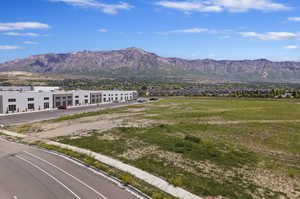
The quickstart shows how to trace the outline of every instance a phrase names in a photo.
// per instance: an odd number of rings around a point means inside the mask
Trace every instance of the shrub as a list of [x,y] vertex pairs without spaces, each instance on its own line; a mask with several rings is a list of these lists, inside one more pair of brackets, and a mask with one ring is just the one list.
[[178,142],[176,143],[175,143],[174,147],[174,151],[177,153],[183,153],[188,151],[192,151],[193,147],[191,143],[187,142]]
[[152,198],[155,199],[163,199],[163,197],[162,193],[156,192],[155,191],[152,195]]
[[181,176],[177,176],[173,177],[170,181],[170,183],[174,185],[175,186],[179,187],[183,185],[183,181]]
[[201,141],[202,140],[198,137],[190,135],[186,135],[185,138],[185,140],[190,141],[196,143],[200,143]]
[[126,184],[132,184],[133,180],[133,178],[130,174],[126,173],[121,176],[121,180]]

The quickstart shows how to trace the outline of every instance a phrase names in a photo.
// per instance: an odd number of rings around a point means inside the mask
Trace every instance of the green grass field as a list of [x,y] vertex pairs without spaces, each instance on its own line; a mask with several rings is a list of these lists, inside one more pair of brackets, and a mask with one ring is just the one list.
[[121,112],[136,113],[130,120],[144,121],[145,127],[119,127],[101,133],[96,129],[91,131],[89,135],[81,137],[62,137],[57,139],[61,142],[77,146],[114,157],[164,178],[175,185],[180,186],[200,196],[221,196],[228,198],[300,198],[300,101],[294,100],[252,99],[223,98],[190,98],[180,97],[176,98],[166,98],[154,103],[142,104],[119,109],[113,113]]

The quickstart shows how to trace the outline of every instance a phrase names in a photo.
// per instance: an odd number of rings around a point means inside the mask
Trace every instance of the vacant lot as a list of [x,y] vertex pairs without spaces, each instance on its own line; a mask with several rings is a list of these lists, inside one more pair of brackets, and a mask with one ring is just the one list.
[[[222,196],[226,198],[300,198],[300,103],[295,100],[247,99],[214,98],[167,98],[154,103],[135,105],[89,115],[78,115],[47,122],[30,124],[26,126],[12,127],[18,132],[48,137],[64,136],[55,139],[61,142],[77,146],[114,157],[162,177],[174,184],[201,196]],[[49,132],[54,136],[48,136]]]

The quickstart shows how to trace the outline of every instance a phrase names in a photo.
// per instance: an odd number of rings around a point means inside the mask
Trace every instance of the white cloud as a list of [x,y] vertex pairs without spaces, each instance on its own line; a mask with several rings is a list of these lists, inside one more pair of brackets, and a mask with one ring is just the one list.
[[291,21],[300,22],[300,17],[289,17],[288,20]]
[[290,10],[291,8],[283,4],[277,3],[272,0],[214,0],[215,3],[225,9],[227,9],[232,12],[244,12],[250,10],[270,11]]
[[287,45],[289,46],[284,46],[285,50],[286,49],[292,50],[299,49],[299,46],[293,45]]
[[17,30],[34,29],[48,29],[51,27],[47,24],[46,24],[35,22],[17,22],[15,23],[0,23],[0,31],[8,31]]
[[35,37],[42,36],[40,34],[36,33],[25,33],[11,32],[5,32],[7,33],[3,33],[3,35],[12,36],[28,37]]
[[220,6],[212,5],[206,5],[201,2],[183,1],[160,1],[155,4],[157,5],[168,8],[171,8],[187,12],[193,11],[206,12],[219,12],[223,10]]
[[0,45],[0,50],[12,50],[19,49],[22,47],[16,46],[4,45]]
[[108,32],[108,29],[102,28],[103,29],[99,29],[98,31],[104,33]]
[[205,33],[214,34],[218,32],[219,31],[214,30],[210,30],[205,28],[192,28],[190,29],[186,29],[174,30],[161,33],[164,34],[194,34]]
[[194,0],[176,1],[172,1],[167,0],[161,1],[155,3],[156,5],[164,7],[169,8],[180,10],[186,12],[196,11],[201,12],[219,12],[223,11],[236,12],[245,12],[251,10],[268,11],[272,11],[289,10],[292,8],[283,4],[277,3],[272,0],[204,0],[206,1],[200,0]]
[[25,41],[22,43],[29,45],[36,45],[40,43],[37,42],[29,41]]
[[244,37],[250,37],[257,38],[263,40],[278,40],[295,39],[299,39],[300,37],[300,33],[282,32],[269,32],[264,34],[253,32],[240,32],[239,34]]
[[121,2],[117,4],[108,4],[99,2],[95,0],[50,0],[48,1],[55,2],[62,2],[73,6],[84,7],[88,8],[88,7],[92,8],[96,8],[107,14],[117,14],[119,10],[128,10],[132,8],[133,8],[133,6],[127,3]]

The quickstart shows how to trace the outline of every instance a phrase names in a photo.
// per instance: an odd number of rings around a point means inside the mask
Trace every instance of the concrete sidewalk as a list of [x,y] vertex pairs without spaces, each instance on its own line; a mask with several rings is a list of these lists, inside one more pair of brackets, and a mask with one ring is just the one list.
[[9,131],[4,129],[0,129],[0,133],[10,136],[14,137],[23,138],[27,137],[28,136],[17,133]]
[[150,184],[151,185],[156,187],[171,195],[172,195],[181,199],[202,199],[202,198],[191,193],[181,188],[177,187],[175,187],[164,180],[149,173],[142,170],[129,165],[114,159],[88,150],[56,142],[50,141],[46,144],[57,146],[66,149],[74,151],[80,153],[88,155],[92,157],[101,162],[118,169],[122,171],[127,172],[136,177]]
[[[70,150],[90,156],[101,162],[110,166],[118,169],[122,171],[127,172],[136,177],[148,183],[153,186],[158,188],[167,193],[181,199],[202,199],[202,198],[191,193],[181,188],[173,186],[166,181],[149,173],[135,167],[129,165],[122,162],[101,154],[93,152],[92,151],[73,146],[68,145],[52,141],[50,141],[46,144],[57,146],[66,149]],[[7,135],[22,138],[28,137],[25,135],[23,135],[2,129],[0,129],[0,133]]]

